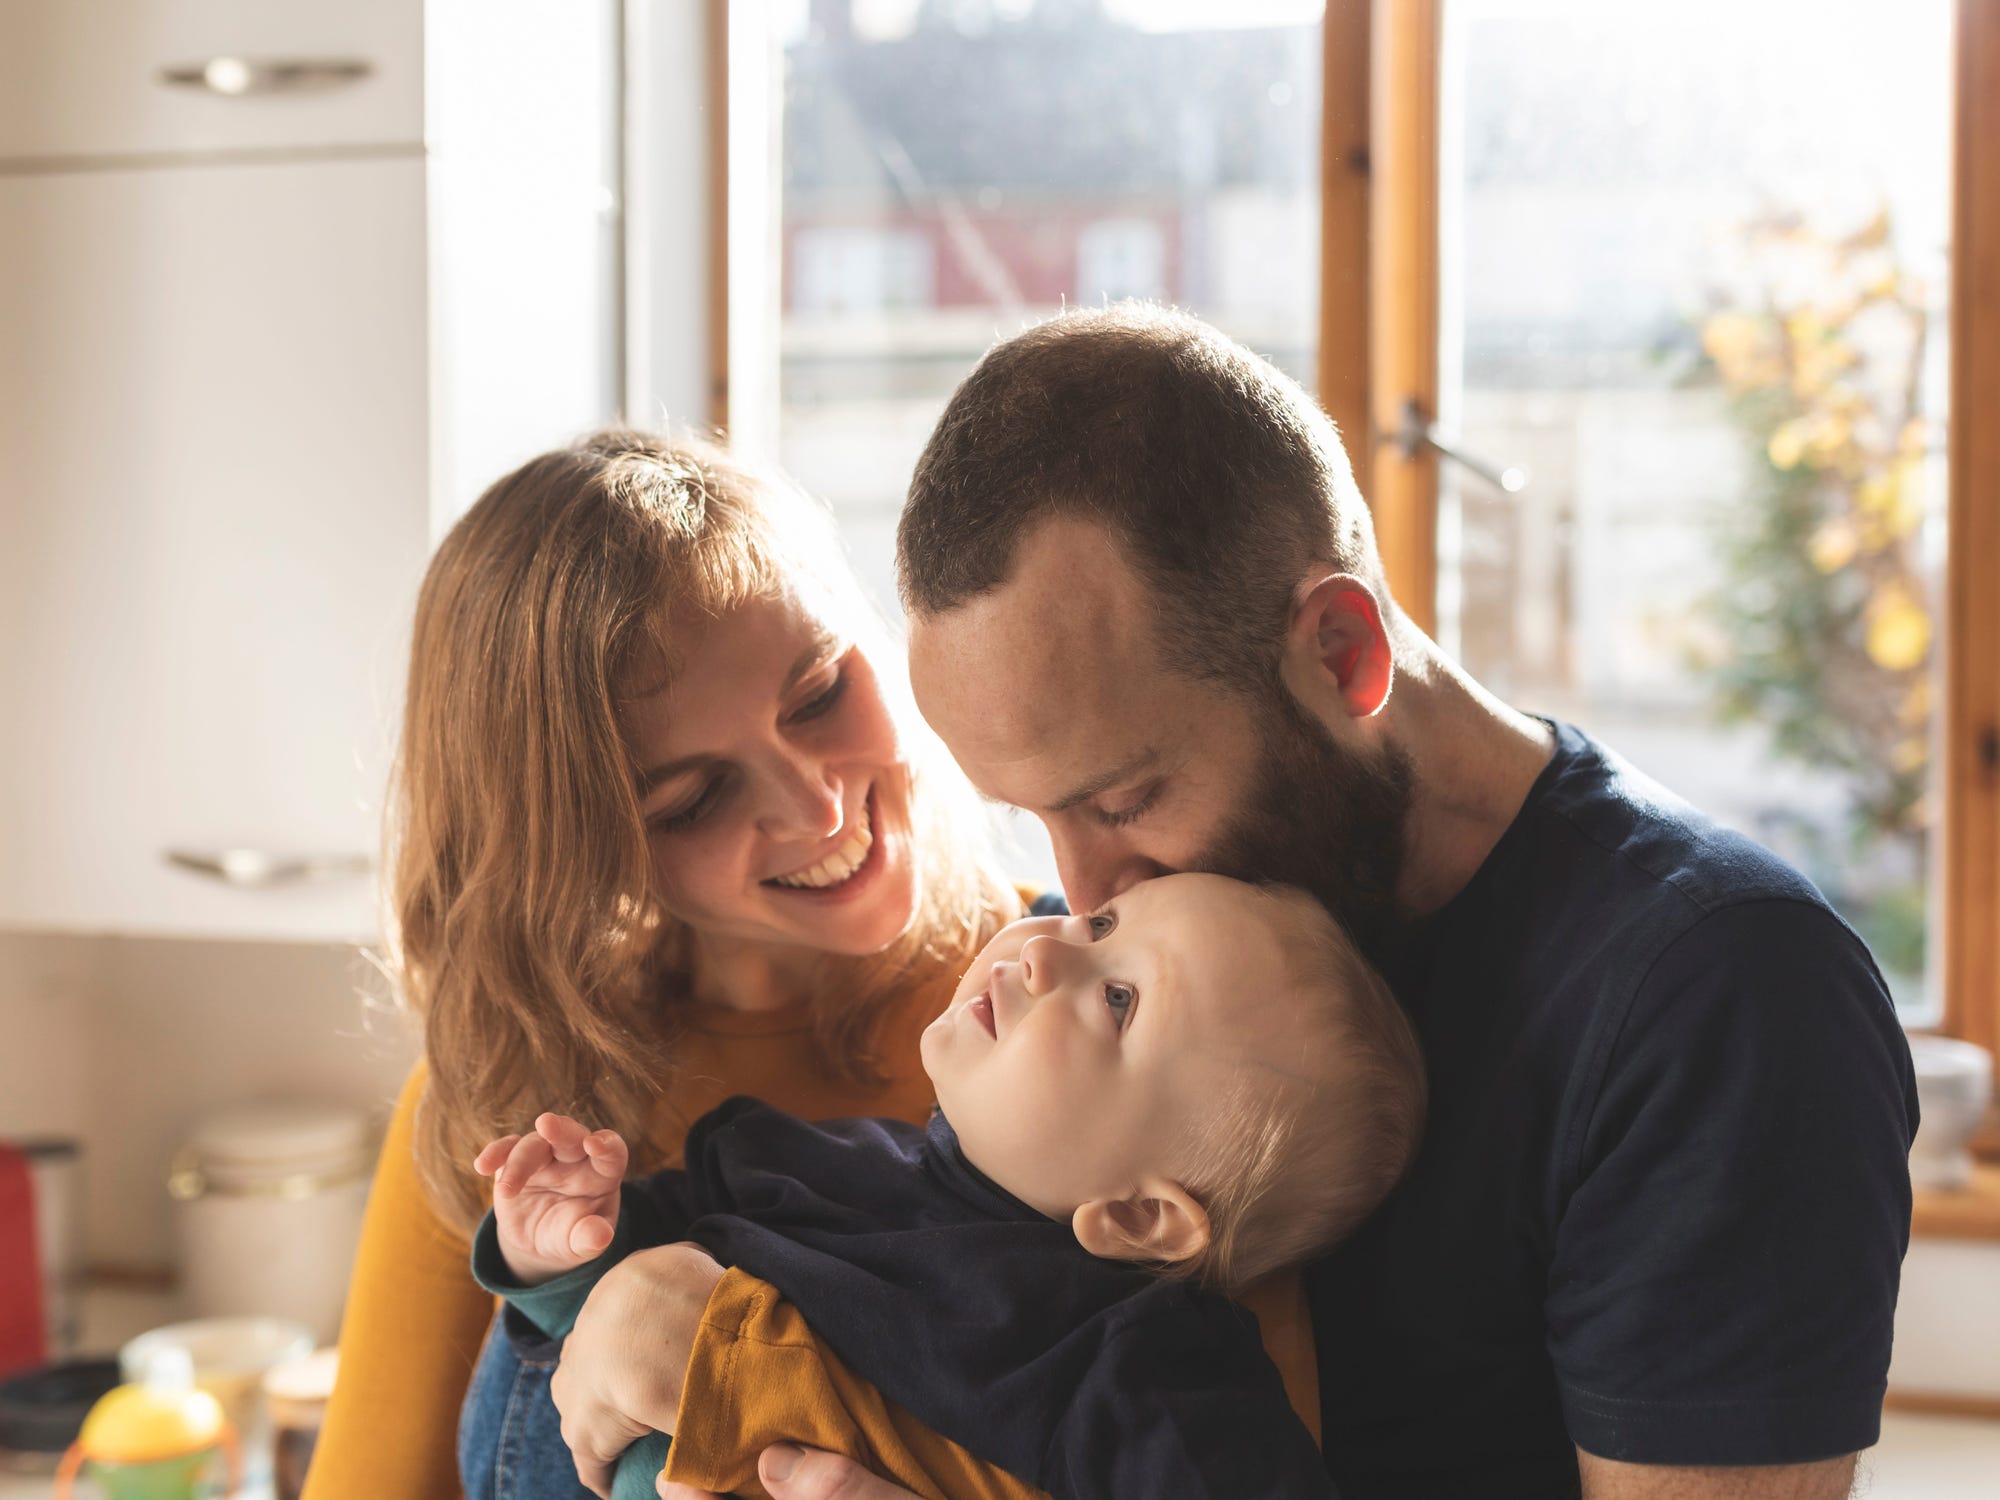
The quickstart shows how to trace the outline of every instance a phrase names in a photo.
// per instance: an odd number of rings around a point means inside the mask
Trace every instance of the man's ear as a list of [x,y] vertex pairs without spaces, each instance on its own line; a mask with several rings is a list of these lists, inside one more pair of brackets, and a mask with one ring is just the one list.
[[[1329,574],[1303,583],[1296,595],[1285,651],[1287,676],[1296,672],[1322,686],[1332,684],[1350,714],[1358,718],[1372,717],[1389,699],[1394,677],[1394,656],[1379,599],[1371,587],[1353,574]],[[1295,695],[1309,702],[1311,697],[1298,691],[1306,682],[1291,682]]]
[[1178,1182],[1147,1177],[1124,1198],[1091,1200],[1075,1210],[1071,1225],[1080,1244],[1087,1252],[1105,1259],[1172,1263],[1184,1261],[1200,1253],[1210,1243],[1211,1229],[1207,1212]]

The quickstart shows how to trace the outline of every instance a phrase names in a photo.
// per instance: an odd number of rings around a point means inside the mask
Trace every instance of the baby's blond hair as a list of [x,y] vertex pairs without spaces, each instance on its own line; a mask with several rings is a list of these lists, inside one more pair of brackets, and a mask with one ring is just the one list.
[[1379,1205],[1407,1169],[1420,1141],[1427,1100],[1423,1058],[1413,1030],[1389,988],[1341,927],[1315,900],[1295,888],[1271,886],[1261,892],[1286,909],[1279,923],[1289,987],[1281,1002],[1294,1007],[1301,1025],[1245,1057],[1239,1075],[1183,1144],[1184,1186],[1201,1202],[1210,1220],[1210,1243],[1195,1257],[1163,1270],[1233,1293],[1277,1270],[1298,1266],[1343,1240]]

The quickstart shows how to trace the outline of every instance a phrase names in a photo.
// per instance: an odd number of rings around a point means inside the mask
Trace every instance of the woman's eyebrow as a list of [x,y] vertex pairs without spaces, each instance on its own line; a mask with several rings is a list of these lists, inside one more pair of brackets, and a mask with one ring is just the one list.
[[831,630],[821,627],[812,640],[794,661],[780,688],[780,695],[791,690],[802,677],[837,653],[842,644],[842,638]]

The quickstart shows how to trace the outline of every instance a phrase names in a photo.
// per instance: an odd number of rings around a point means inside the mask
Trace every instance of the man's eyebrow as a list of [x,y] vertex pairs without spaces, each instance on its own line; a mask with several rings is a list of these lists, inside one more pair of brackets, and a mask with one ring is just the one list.
[[[841,644],[841,636],[822,627],[794,661],[787,673],[779,690],[780,697],[787,693],[814,667],[829,658]],[[659,785],[685,772],[713,763],[718,758],[707,754],[695,754],[659,764],[643,772],[639,778],[638,795],[642,801]]]
[[1155,764],[1159,758],[1158,748],[1149,746],[1110,770],[1090,779],[1048,805],[1048,811],[1058,813],[1070,810],[1093,798]]

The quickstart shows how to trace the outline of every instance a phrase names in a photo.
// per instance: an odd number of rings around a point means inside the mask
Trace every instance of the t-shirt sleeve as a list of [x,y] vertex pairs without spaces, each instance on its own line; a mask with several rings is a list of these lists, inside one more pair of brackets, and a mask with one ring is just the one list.
[[1908,1048],[1881,979],[1861,942],[1829,912],[1805,901],[1768,899],[1711,912],[1671,944],[1639,983],[1623,1020],[1600,1038],[1563,1141],[1546,1319],[1568,1432],[1581,1449],[1611,1460],[1680,1466],[1801,1463],[1851,1453],[1876,1442],[1911,1203],[1906,1154],[1916,1125]]
[[674,1440],[666,1463],[666,1478],[705,1491],[763,1497],[756,1471],[759,1454],[772,1442],[791,1441],[842,1453],[925,1500],[974,1495],[997,1500],[1048,1500],[1040,1491],[932,1431],[856,1375],[811,1332],[802,1315],[771,1286],[733,1268],[716,1283],[690,1355]]

